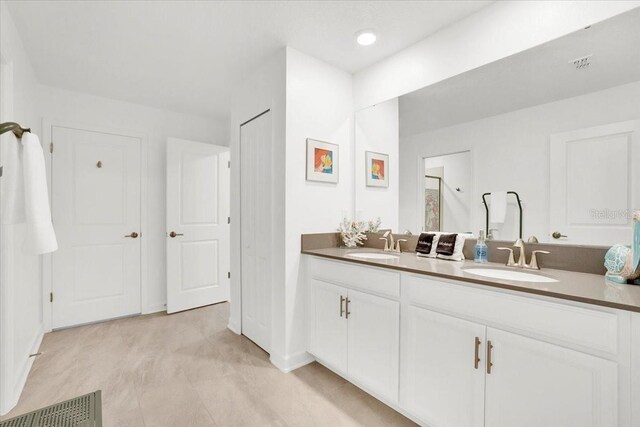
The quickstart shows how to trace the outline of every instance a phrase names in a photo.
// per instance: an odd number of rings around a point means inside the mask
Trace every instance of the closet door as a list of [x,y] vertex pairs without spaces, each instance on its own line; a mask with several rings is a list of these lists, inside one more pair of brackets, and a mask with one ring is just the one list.
[[241,177],[241,269],[242,333],[266,351],[270,352],[271,338],[271,303],[272,275],[271,266],[273,254],[272,217],[272,208],[271,204],[272,184],[271,160],[272,156],[272,134],[271,113],[267,112],[241,126],[240,137]]
[[52,156],[52,218],[60,249],[52,254],[53,329],[140,313],[141,271],[141,216],[140,139],[108,133],[54,126],[52,130],[54,149]]

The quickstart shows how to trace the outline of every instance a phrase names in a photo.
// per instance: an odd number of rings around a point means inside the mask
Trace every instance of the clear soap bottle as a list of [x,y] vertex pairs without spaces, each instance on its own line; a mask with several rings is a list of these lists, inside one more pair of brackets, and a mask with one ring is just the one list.
[[480,230],[476,245],[475,246],[475,254],[474,261],[477,263],[488,263],[488,248],[485,242],[485,230]]

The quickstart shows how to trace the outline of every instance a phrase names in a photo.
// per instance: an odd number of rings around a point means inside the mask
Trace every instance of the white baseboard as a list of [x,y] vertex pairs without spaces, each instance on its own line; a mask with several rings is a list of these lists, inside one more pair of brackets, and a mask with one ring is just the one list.
[[296,354],[284,357],[271,353],[270,358],[271,363],[284,373],[287,373],[315,361],[315,359],[312,355],[307,352],[301,352]]
[[229,321],[227,328],[236,334],[239,335],[241,335],[241,329],[237,324],[236,326],[233,322]]
[[44,334],[43,325],[40,325],[39,331],[37,333],[30,348],[30,353],[24,355],[23,362],[17,367],[16,372],[17,373],[13,387],[9,387],[10,391],[10,396],[6,396],[6,398],[0,399],[0,415],[5,415],[16,406],[26,383],[28,375],[35,360],[35,357],[29,357],[29,354],[33,354],[37,353],[43,340]]
[[149,304],[141,314],[146,315],[144,314],[149,314],[166,311],[166,305],[163,303],[158,303],[154,304]]

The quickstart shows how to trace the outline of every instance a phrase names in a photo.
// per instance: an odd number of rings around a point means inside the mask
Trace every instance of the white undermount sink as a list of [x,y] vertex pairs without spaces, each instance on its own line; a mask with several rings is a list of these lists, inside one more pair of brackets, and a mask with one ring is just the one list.
[[346,254],[346,256],[355,258],[359,259],[382,260],[391,260],[398,259],[398,256],[390,254],[385,253],[365,252],[358,252],[356,253],[350,253]]
[[487,268],[464,268],[464,272],[480,276],[498,279],[527,282],[540,282],[544,283],[559,282],[555,279],[533,273],[511,270]]

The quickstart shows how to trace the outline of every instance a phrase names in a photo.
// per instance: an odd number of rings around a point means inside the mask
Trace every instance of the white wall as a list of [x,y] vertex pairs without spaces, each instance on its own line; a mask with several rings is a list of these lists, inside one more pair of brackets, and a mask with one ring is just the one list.
[[[39,86],[39,103],[42,115],[48,123],[82,126],[88,129],[96,128],[145,135],[147,156],[142,161],[147,163],[147,176],[143,178],[147,187],[146,211],[147,231],[143,236],[143,243],[148,251],[147,275],[148,279],[146,298],[142,302],[143,313],[164,310],[166,301],[166,137],[173,137],[228,146],[228,128],[224,123],[202,117],[183,114],[46,86]],[[50,136],[50,129],[44,130],[43,143],[48,144]]]
[[[471,206],[473,230],[484,229],[485,214],[481,199],[482,193],[500,190],[516,190],[523,200],[524,216],[523,236],[535,235],[542,241],[549,238],[549,138],[551,134],[640,118],[640,81],[589,94],[541,105],[496,116],[401,138],[400,147],[401,168],[400,221],[401,226],[416,224],[420,215],[415,195],[419,192],[417,183],[422,172],[416,159],[472,149],[474,187]],[[514,211],[507,211],[510,220],[495,238],[512,238],[517,235],[517,220]]]
[[[36,352],[43,334],[41,271],[41,261],[39,256],[28,255],[22,252],[22,245],[25,234],[24,224],[18,225],[3,225],[0,231],[0,415],[8,412],[17,402],[33,360],[27,355]],[[3,110],[0,115],[1,121],[15,121],[24,126],[30,127],[33,132],[40,133],[40,117],[37,99],[37,82],[34,73],[6,4],[0,2],[0,55],[3,65],[3,77],[8,77],[8,87],[3,87],[1,92]],[[5,134],[0,138],[1,152],[7,149],[7,144],[18,143],[10,136]],[[4,163],[5,173],[9,173],[13,165]],[[1,154],[2,159],[7,157]]]
[[[285,286],[286,298],[286,347],[285,360],[280,361],[280,368],[290,369],[308,361],[306,350],[306,323],[303,272],[300,266],[300,238],[303,233],[326,232],[336,229],[344,211],[353,212],[353,150],[354,138],[352,76],[345,72],[291,48],[287,48],[286,93],[286,278]],[[335,184],[306,181],[306,137],[338,144],[340,156],[339,182]]]
[[539,45],[608,18],[640,6],[640,1],[612,1],[498,1],[463,20],[451,25],[408,48],[356,74],[354,78],[354,101],[357,110],[407,93],[453,76]]
[[[396,232],[405,231],[398,229],[399,177],[399,121],[398,98],[393,99],[356,112],[355,118],[355,207],[357,220],[374,220],[379,216],[382,221],[382,228],[390,228]],[[387,173],[389,177],[389,188],[366,187],[366,178],[367,168],[365,162],[365,151],[372,151],[389,155],[389,167]]]
[[[240,201],[240,125],[267,110],[271,110],[272,126],[272,140],[274,151],[272,158],[276,160],[273,168],[272,211],[272,259],[270,260],[273,284],[271,305],[272,311],[271,326],[272,330],[271,347],[271,360],[282,360],[286,355],[285,324],[285,172],[284,164],[286,131],[285,127],[286,105],[285,93],[286,77],[286,49],[283,48],[258,67],[233,90],[231,102],[230,135],[231,161],[231,308],[229,323],[229,328],[237,333],[241,333],[241,287],[240,274],[241,270],[240,229],[241,208]],[[250,215],[255,214],[244,209],[243,214]]]

